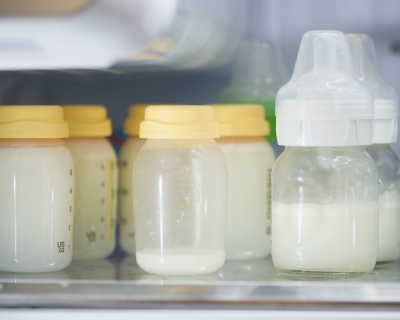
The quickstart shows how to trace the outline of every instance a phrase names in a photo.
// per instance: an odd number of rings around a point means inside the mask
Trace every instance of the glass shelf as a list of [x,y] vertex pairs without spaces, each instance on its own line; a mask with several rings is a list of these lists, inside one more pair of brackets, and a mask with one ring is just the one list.
[[281,308],[315,310],[340,309],[353,310],[398,308],[400,304],[400,263],[379,264],[370,274],[310,275],[282,273],[276,271],[270,258],[263,260],[227,262],[218,272],[206,275],[186,277],[172,276],[160,276],[148,274],[139,268],[133,256],[109,260],[73,261],[69,267],[59,272],[31,274],[11,273],[0,273],[0,307],[44,307],[55,308],[59,307],[84,308],[148,308],[257,309]]

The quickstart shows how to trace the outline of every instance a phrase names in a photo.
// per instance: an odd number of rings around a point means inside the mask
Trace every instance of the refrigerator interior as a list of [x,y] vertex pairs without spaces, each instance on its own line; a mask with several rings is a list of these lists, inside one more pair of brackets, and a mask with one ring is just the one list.
[[[400,94],[400,2],[395,0],[261,0],[221,1],[221,6],[215,6],[216,1],[189,1],[200,18],[192,26],[188,36],[180,33],[176,37],[178,45],[169,47],[162,52],[148,51],[148,44],[161,35],[174,33],[188,22],[187,16],[176,13],[191,12],[190,5],[172,15],[174,8],[186,5],[179,1],[165,1],[165,16],[156,10],[145,8],[144,0],[135,2],[150,15],[145,19],[158,20],[156,24],[143,23],[150,29],[139,28],[137,23],[128,33],[129,19],[135,18],[138,10],[115,23],[120,12],[115,12],[107,19],[116,28],[96,41],[98,33],[91,30],[83,16],[88,14],[98,28],[96,15],[102,16],[104,12],[95,11],[101,4],[110,9],[110,2],[98,0],[94,11],[67,16],[77,28],[87,28],[88,37],[93,37],[93,45],[59,55],[40,64],[38,56],[46,54],[30,40],[21,47],[28,46],[28,52],[22,53],[18,61],[4,63],[10,56],[7,48],[16,46],[12,39],[13,34],[17,38],[25,31],[23,22],[8,16],[0,18],[0,30],[13,30],[7,39],[0,37],[0,103],[4,105],[27,104],[101,104],[106,106],[115,131],[120,131],[129,105],[143,103],[207,104],[216,102],[219,93],[230,81],[235,50],[241,39],[270,39],[281,47],[288,73],[292,73],[301,37],[307,30],[324,29],[368,33],[375,42],[383,78]],[[388,319],[400,317],[400,262],[380,264],[369,274],[340,274],[329,276],[289,274],[276,272],[271,260],[228,261],[218,272],[202,276],[185,277],[159,276],[147,274],[138,267],[134,258],[124,254],[118,246],[110,259],[87,261],[74,261],[65,270],[49,273],[25,274],[0,272],[0,316],[22,318],[28,311],[31,319],[74,316],[73,309],[81,316],[88,315],[95,316],[99,309],[104,309],[98,317],[106,319],[118,315],[122,320],[135,314],[142,319],[164,318],[262,319],[268,310],[270,319],[308,318],[359,319],[366,317]],[[70,26],[54,19],[41,25],[36,16],[30,23],[44,30],[53,23],[58,29],[47,36],[50,46],[55,39],[62,40],[62,29]],[[400,157],[400,140],[391,147]],[[68,40],[67,36],[54,50],[62,50]],[[143,59],[139,56],[132,57],[131,52],[151,55]],[[38,59],[29,64],[28,57],[33,54]],[[80,51],[83,56],[78,59],[70,59]],[[222,21],[223,27],[215,27],[215,20]],[[150,1],[147,5],[157,7],[157,1]],[[202,43],[191,40],[204,37]],[[99,50],[108,51],[97,57]],[[115,50],[106,50],[115,43]],[[70,45],[80,46],[72,40]],[[129,6],[129,1],[124,1],[124,5]]]

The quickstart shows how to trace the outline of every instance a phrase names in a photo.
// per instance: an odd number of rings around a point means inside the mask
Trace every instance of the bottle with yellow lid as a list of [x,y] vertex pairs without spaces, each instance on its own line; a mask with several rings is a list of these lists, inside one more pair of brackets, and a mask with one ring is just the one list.
[[220,122],[221,138],[216,141],[225,156],[228,170],[228,212],[226,236],[226,260],[260,259],[270,255],[271,241],[270,229],[271,225],[271,172],[275,159],[274,152],[270,145],[263,137],[269,134],[270,127],[264,116],[264,108],[260,105],[222,105],[214,105],[216,120]]
[[0,106],[0,267],[0,271],[17,272],[46,272],[60,270],[68,266],[72,258],[72,229],[74,205],[74,162],[68,149],[62,139],[69,136],[68,124],[64,120],[63,109],[59,106]]
[[123,249],[126,252],[133,255],[135,254],[135,237],[134,226],[133,205],[132,182],[133,166],[136,158],[146,139],[139,139],[139,130],[140,124],[144,119],[145,110],[148,105],[132,105],[129,109],[128,114],[128,118],[125,120],[123,129],[125,134],[129,136],[122,147],[120,152],[119,167],[120,176],[119,183],[119,201],[120,223],[120,242]]
[[110,143],[106,138],[112,133],[111,121],[107,117],[107,112],[104,106],[89,105],[81,106],[63,106],[66,120],[70,128],[70,138],[65,141],[74,159],[76,167],[76,188],[74,230],[74,246],[73,259],[93,259],[107,257],[115,249],[115,232],[117,176],[116,155]]
[[190,275],[211,273],[219,269],[225,262],[225,238],[227,199],[227,172],[225,159],[214,139],[220,137],[219,125],[214,116],[214,109],[210,106],[164,106],[147,106],[145,113],[145,119],[140,126],[140,137],[147,140],[136,158],[133,171],[133,196],[135,227],[136,257],[138,265],[144,270],[150,273],[169,275]]
[[277,144],[275,108],[275,98],[279,88],[285,84],[288,80],[286,68],[281,50],[276,44],[268,40],[256,39],[248,39],[242,41],[238,48],[238,51],[233,66],[232,79],[228,85],[219,95],[218,103],[227,104],[259,104],[263,106],[265,114],[265,118],[270,125],[270,130],[266,138],[278,157],[283,151],[283,147]]

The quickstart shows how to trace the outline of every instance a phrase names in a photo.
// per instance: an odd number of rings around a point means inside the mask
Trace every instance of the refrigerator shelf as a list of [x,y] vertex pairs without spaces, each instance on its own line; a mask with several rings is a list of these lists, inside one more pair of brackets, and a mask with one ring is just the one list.
[[264,309],[338,310],[400,309],[400,263],[379,264],[370,274],[359,274],[315,275],[281,273],[275,270],[271,259],[234,262],[227,262],[218,272],[206,275],[186,277],[170,276],[158,276],[145,273],[137,265],[133,256],[113,260],[73,261],[69,267],[59,272],[31,274],[9,273],[0,273],[0,308],[11,307],[28,308],[32,307],[53,308],[131,308],[144,309],[148,308],[189,309]]

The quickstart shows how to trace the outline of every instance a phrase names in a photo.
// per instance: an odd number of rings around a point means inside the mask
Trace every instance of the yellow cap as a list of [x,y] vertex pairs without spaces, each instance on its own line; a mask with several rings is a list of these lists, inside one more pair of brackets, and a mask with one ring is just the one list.
[[140,138],[161,139],[199,139],[218,138],[220,137],[219,124],[214,117],[214,111],[211,106],[185,105],[160,105],[156,106],[147,106],[145,113],[145,121],[142,122],[140,126]]
[[100,105],[64,105],[63,107],[65,118],[69,125],[70,131],[70,137],[103,137],[110,136],[112,132],[112,128],[111,121],[107,116],[107,111],[105,107]]
[[139,134],[140,124],[143,120],[144,122],[145,114],[145,109],[146,109],[148,105],[140,104],[142,105],[131,105],[128,111],[128,117],[124,122],[123,128],[123,132],[127,135],[132,136],[138,136]]
[[68,125],[64,118],[63,111],[60,106],[23,106],[18,105],[14,106],[0,106],[0,138],[66,138],[69,134]]
[[269,124],[265,119],[264,109],[261,105],[253,104],[220,104],[218,105],[214,105],[215,115],[216,120],[220,123],[221,136],[263,136],[270,134],[270,128]]

